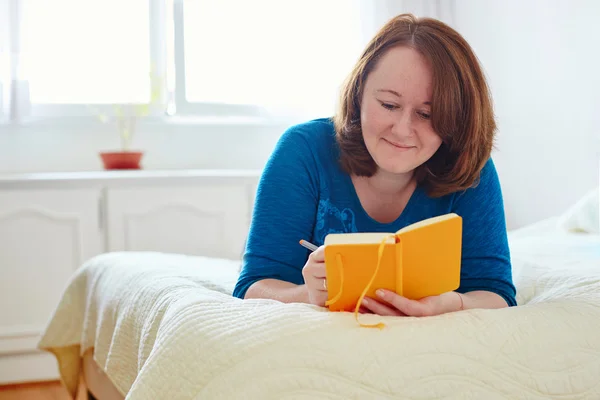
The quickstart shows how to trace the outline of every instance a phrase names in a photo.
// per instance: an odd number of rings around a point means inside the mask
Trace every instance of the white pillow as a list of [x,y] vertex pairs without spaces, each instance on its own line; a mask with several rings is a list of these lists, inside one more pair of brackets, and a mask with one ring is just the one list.
[[568,209],[559,218],[558,223],[558,227],[567,231],[592,234],[600,234],[600,188],[598,187],[588,193],[576,203]]

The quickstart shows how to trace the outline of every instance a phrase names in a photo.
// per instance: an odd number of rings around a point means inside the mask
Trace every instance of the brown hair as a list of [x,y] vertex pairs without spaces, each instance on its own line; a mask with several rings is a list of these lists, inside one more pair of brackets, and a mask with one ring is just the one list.
[[346,172],[360,176],[371,176],[378,170],[364,143],[360,121],[360,106],[364,87],[367,77],[383,54],[392,47],[403,45],[416,49],[429,61],[433,72],[433,91],[431,109],[431,121],[433,129],[443,139],[440,148],[426,163],[417,168],[415,175],[419,183],[424,184],[430,196],[437,197],[469,188],[475,184],[484,165],[491,155],[496,128],[489,89],[477,58],[469,45],[460,34],[446,24],[432,18],[417,18],[410,14],[402,14],[388,21],[369,43],[342,88],[338,111],[333,120],[341,153],[340,158],[341,166]]

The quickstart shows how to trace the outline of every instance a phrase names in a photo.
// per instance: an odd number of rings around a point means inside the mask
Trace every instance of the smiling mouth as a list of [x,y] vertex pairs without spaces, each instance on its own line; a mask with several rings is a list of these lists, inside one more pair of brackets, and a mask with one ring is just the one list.
[[393,146],[398,149],[402,150],[406,150],[416,147],[414,146],[409,146],[397,144],[388,140],[384,138],[383,140],[387,142],[389,144]]

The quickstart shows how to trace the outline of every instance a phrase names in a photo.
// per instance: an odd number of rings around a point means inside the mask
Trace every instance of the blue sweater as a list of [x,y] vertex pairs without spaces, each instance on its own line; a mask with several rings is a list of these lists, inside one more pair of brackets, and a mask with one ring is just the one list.
[[318,119],[291,127],[282,135],[264,168],[256,194],[255,205],[240,276],[233,293],[235,297],[243,298],[249,286],[261,279],[272,278],[303,285],[302,269],[308,257],[308,251],[297,243],[302,238],[319,246],[323,244],[325,236],[330,233],[365,232],[394,232],[405,226],[427,218],[453,212],[463,217],[463,240],[460,293],[482,289],[499,294],[512,306],[516,305],[501,188],[493,162],[489,159],[482,171],[479,183],[473,188],[439,198],[431,198],[418,186],[401,215],[392,223],[380,223],[371,218],[362,207],[349,175],[342,171],[338,163],[339,152],[332,121],[328,119]]

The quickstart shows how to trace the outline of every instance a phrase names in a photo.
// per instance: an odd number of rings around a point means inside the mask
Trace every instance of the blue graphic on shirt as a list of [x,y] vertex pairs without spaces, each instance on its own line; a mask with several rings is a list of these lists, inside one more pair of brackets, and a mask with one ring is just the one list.
[[346,233],[357,232],[355,217],[354,211],[348,208],[339,209],[328,200],[320,200],[319,203],[317,213],[317,222],[315,230],[315,235],[316,239],[320,244],[324,243],[325,237],[331,233]]

